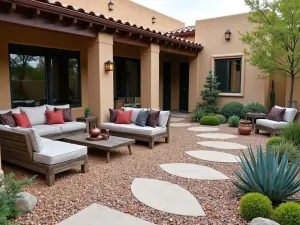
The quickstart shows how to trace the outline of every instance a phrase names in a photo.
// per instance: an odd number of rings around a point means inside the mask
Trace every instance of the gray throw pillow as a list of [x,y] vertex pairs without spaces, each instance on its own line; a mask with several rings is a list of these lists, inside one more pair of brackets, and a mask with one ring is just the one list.
[[142,127],[145,127],[146,123],[148,118],[149,112],[148,110],[141,110],[138,114],[138,116],[137,116],[135,124]]

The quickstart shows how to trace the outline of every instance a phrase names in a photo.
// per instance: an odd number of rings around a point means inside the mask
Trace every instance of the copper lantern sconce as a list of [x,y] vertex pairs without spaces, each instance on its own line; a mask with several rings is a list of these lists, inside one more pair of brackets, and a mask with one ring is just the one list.
[[231,32],[228,28],[225,33],[225,40],[228,41],[231,39]]
[[106,72],[113,71],[114,67],[114,63],[112,61],[108,60],[109,61],[105,62],[105,70]]
[[114,9],[114,4],[111,0],[108,4],[108,7],[109,11],[115,10]]
[[156,22],[156,18],[154,17],[152,17],[152,24],[155,24]]

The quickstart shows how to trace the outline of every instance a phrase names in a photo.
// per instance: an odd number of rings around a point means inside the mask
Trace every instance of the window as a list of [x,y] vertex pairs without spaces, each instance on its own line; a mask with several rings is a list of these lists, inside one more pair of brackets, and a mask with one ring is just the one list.
[[215,75],[220,83],[219,89],[221,90],[221,93],[241,93],[242,64],[242,58],[229,58],[225,59],[215,59],[214,66],[215,64]]
[[9,47],[10,71],[12,107],[25,106],[37,106],[45,104],[53,104],[58,105],[65,104],[69,104],[73,107],[81,107],[80,66],[80,52],[55,49],[10,44]]

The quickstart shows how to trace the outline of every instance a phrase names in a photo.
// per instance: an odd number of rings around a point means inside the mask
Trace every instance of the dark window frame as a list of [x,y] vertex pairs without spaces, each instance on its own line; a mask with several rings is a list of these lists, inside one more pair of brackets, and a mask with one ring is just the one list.
[[49,101],[51,100],[50,95],[50,80],[51,78],[49,74],[50,68],[50,61],[49,59],[51,56],[54,57],[59,54],[63,53],[65,55],[64,56],[79,60],[78,61],[78,97],[79,103],[77,104],[70,104],[70,107],[74,108],[78,108],[82,107],[82,97],[81,74],[81,66],[80,51],[68,50],[43,47],[28,45],[17,44],[13,43],[9,43],[8,46],[9,73],[10,83],[10,87],[11,105],[13,108],[13,104],[12,81],[11,64],[10,55],[13,54],[19,54],[35,56],[40,56],[45,57],[45,78],[46,100],[47,98],[46,104],[53,104]]
[[[227,57],[221,58],[214,58],[214,76],[218,77],[216,73],[217,69],[216,70],[217,63],[215,62],[220,61],[225,61],[240,60],[240,65],[239,70],[241,74],[240,75],[240,84],[239,82],[240,91],[225,91],[221,90],[220,94],[241,94],[242,92],[242,84],[243,68],[243,57],[241,56],[235,56],[237,57],[225,58]],[[229,83],[231,80],[231,76],[227,76],[229,77]],[[231,71],[231,65],[229,68],[229,71]]]

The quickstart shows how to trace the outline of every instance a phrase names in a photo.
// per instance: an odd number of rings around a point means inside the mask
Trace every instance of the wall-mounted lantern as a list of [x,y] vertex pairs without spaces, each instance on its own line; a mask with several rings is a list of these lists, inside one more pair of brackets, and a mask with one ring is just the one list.
[[155,24],[156,23],[156,19],[153,15],[152,20],[152,24]]
[[105,71],[109,72],[107,71],[113,71],[114,67],[114,63],[112,61],[108,60],[109,61],[105,62]]
[[108,2],[108,7],[109,11],[115,10],[114,9],[114,3],[110,0],[109,4]]
[[225,40],[228,41],[231,39],[231,32],[228,28],[225,33]]

